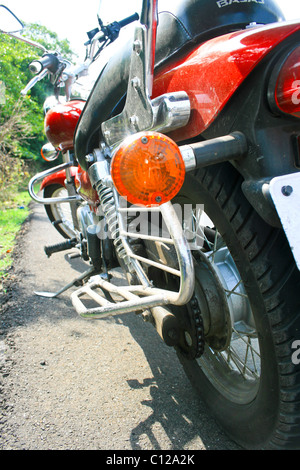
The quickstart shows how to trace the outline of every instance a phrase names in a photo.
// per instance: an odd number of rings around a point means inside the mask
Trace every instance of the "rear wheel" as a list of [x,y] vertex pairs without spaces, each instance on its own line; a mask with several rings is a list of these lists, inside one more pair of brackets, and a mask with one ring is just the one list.
[[[194,176],[189,176],[183,188],[180,203],[203,204],[210,226],[210,236],[204,235],[201,249],[194,251],[196,280],[195,294],[204,324],[205,346],[204,353],[198,359],[191,359],[183,347],[178,349],[178,355],[187,375],[222,426],[235,441],[246,448],[300,449],[300,370],[294,348],[300,338],[299,292],[300,274],[296,267],[284,233],[265,224],[245,198],[241,188],[241,177],[230,164],[225,164],[198,171]],[[198,239],[204,225],[196,218],[198,225],[195,230]],[[189,343],[188,333],[185,342]]]

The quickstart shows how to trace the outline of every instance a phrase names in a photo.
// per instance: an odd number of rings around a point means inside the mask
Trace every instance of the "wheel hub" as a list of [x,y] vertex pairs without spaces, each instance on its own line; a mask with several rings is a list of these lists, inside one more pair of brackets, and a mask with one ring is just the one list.
[[216,351],[223,351],[229,346],[231,339],[233,329],[249,334],[254,334],[255,329],[251,311],[247,297],[237,269],[228,249],[224,247],[215,252],[210,252],[205,254],[199,251],[196,256],[195,265],[195,275],[196,279],[195,288],[195,293],[203,319],[205,339],[208,345]]

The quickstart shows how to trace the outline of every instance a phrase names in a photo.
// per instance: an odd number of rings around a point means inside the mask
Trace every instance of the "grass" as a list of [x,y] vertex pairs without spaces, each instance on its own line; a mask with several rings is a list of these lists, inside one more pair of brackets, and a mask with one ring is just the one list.
[[2,282],[8,275],[8,270],[12,263],[12,253],[15,245],[16,237],[23,223],[29,215],[29,210],[28,206],[31,199],[27,191],[24,189],[14,193],[7,201],[0,203],[0,291],[1,291]]

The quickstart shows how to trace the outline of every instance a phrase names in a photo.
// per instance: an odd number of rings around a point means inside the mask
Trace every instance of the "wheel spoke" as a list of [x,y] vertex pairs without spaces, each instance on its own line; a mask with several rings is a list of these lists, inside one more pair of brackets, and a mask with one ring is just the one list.
[[241,375],[246,379],[250,376],[255,378],[259,378],[258,372],[259,374],[258,368],[256,363],[260,360],[260,355],[253,345],[252,340],[250,336],[240,334],[234,327],[233,331],[236,336],[232,341],[229,347],[224,351],[220,353],[216,353],[219,358],[220,359],[224,360],[226,355],[226,363],[228,367],[232,370],[238,370]]
[[[205,234],[204,227],[201,223],[201,213],[202,215],[204,211],[198,210],[196,215],[194,211],[193,214],[193,218],[192,216],[194,230],[187,229],[188,232],[193,234],[196,239],[201,240],[200,246],[202,247],[203,246],[203,242],[204,240],[207,244],[210,249],[211,248],[213,247],[213,243],[209,241],[206,235]],[[200,235],[199,236],[198,231],[200,231]]]
[[236,292],[230,291],[226,289],[223,290],[226,292],[228,297],[233,294],[238,296],[243,297],[247,299],[248,297],[247,295],[239,292]]
[[[213,249],[212,257],[212,261],[213,263],[215,259],[215,255],[217,250],[217,243],[218,235],[218,231],[216,228],[215,235]],[[220,249],[219,247],[218,249]]]
[[242,359],[238,353],[232,348],[230,348],[231,355],[231,359],[234,364],[237,368],[242,376],[246,379],[250,376],[249,375],[253,377],[258,378],[257,371],[257,369],[254,365],[254,370],[247,364],[248,348],[246,349],[244,361]]
[[234,289],[228,290],[229,289],[224,289],[227,294],[227,298],[228,297],[233,294],[249,299],[247,298],[249,297],[245,294],[240,292],[236,292],[236,289],[242,284],[242,280],[240,279],[237,283],[233,288]]
[[221,286],[224,292],[224,302],[227,302],[228,316],[225,323],[228,328],[228,346],[223,350],[218,349],[220,343],[208,340],[206,351],[200,361],[209,378],[221,392],[236,402],[248,402],[255,395],[259,383],[261,362],[258,341],[255,330],[255,325],[248,296],[244,286],[243,281],[227,246],[216,225],[205,215],[194,211],[190,223],[185,226],[186,232],[195,245],[197,249],[202,251],[211,267],[218,282],[216,285]]

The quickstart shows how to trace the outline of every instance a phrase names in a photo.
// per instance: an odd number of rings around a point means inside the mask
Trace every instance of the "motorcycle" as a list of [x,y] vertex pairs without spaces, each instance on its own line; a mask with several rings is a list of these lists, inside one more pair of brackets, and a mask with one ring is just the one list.
[[[74,211],[74,236],[59,246],[49,248],[49,253],[77,246],[82,257],[91,264],[86,272],[56,293],[38,293],[52,298],[76,285],[70,296],[75,309],[81,317],[97,319],[135,312],[155,327],[163,341],[175,350],[189,379],[221,425],[233,440],[247,449],[300,449],[299,402],[300,324],[298,288],[300,279],[299,208],[300,178],[300,65],[300,21],[285,21],[276,1],[180,0],[173,2],[144,0],[139,19],[135,16],[105,27],[99,18],[99,27],[89,33],[87,60],[72,71],[59,55],[46,52],[35,66],[37,74],[27,88],[50,72],[57,87],[64,82],[68,101],[49,109],[45,117],[46,134],[50,143],[64,153],[66,163],[33,177],[28,189],[34,200],[45,205],[69,203]],[[102,70],[86,102],[82,105],[71,99],[70,87],[119,32],[122,26],[137,20],[133,39],[109,60]],[[62,197],[41,198],[33,192],[35,181],[49,177],[53,181],[61,171],[68,171],[74,192]],[[124,285],[115,282],[114,269],[122,267],[126,277]]]

